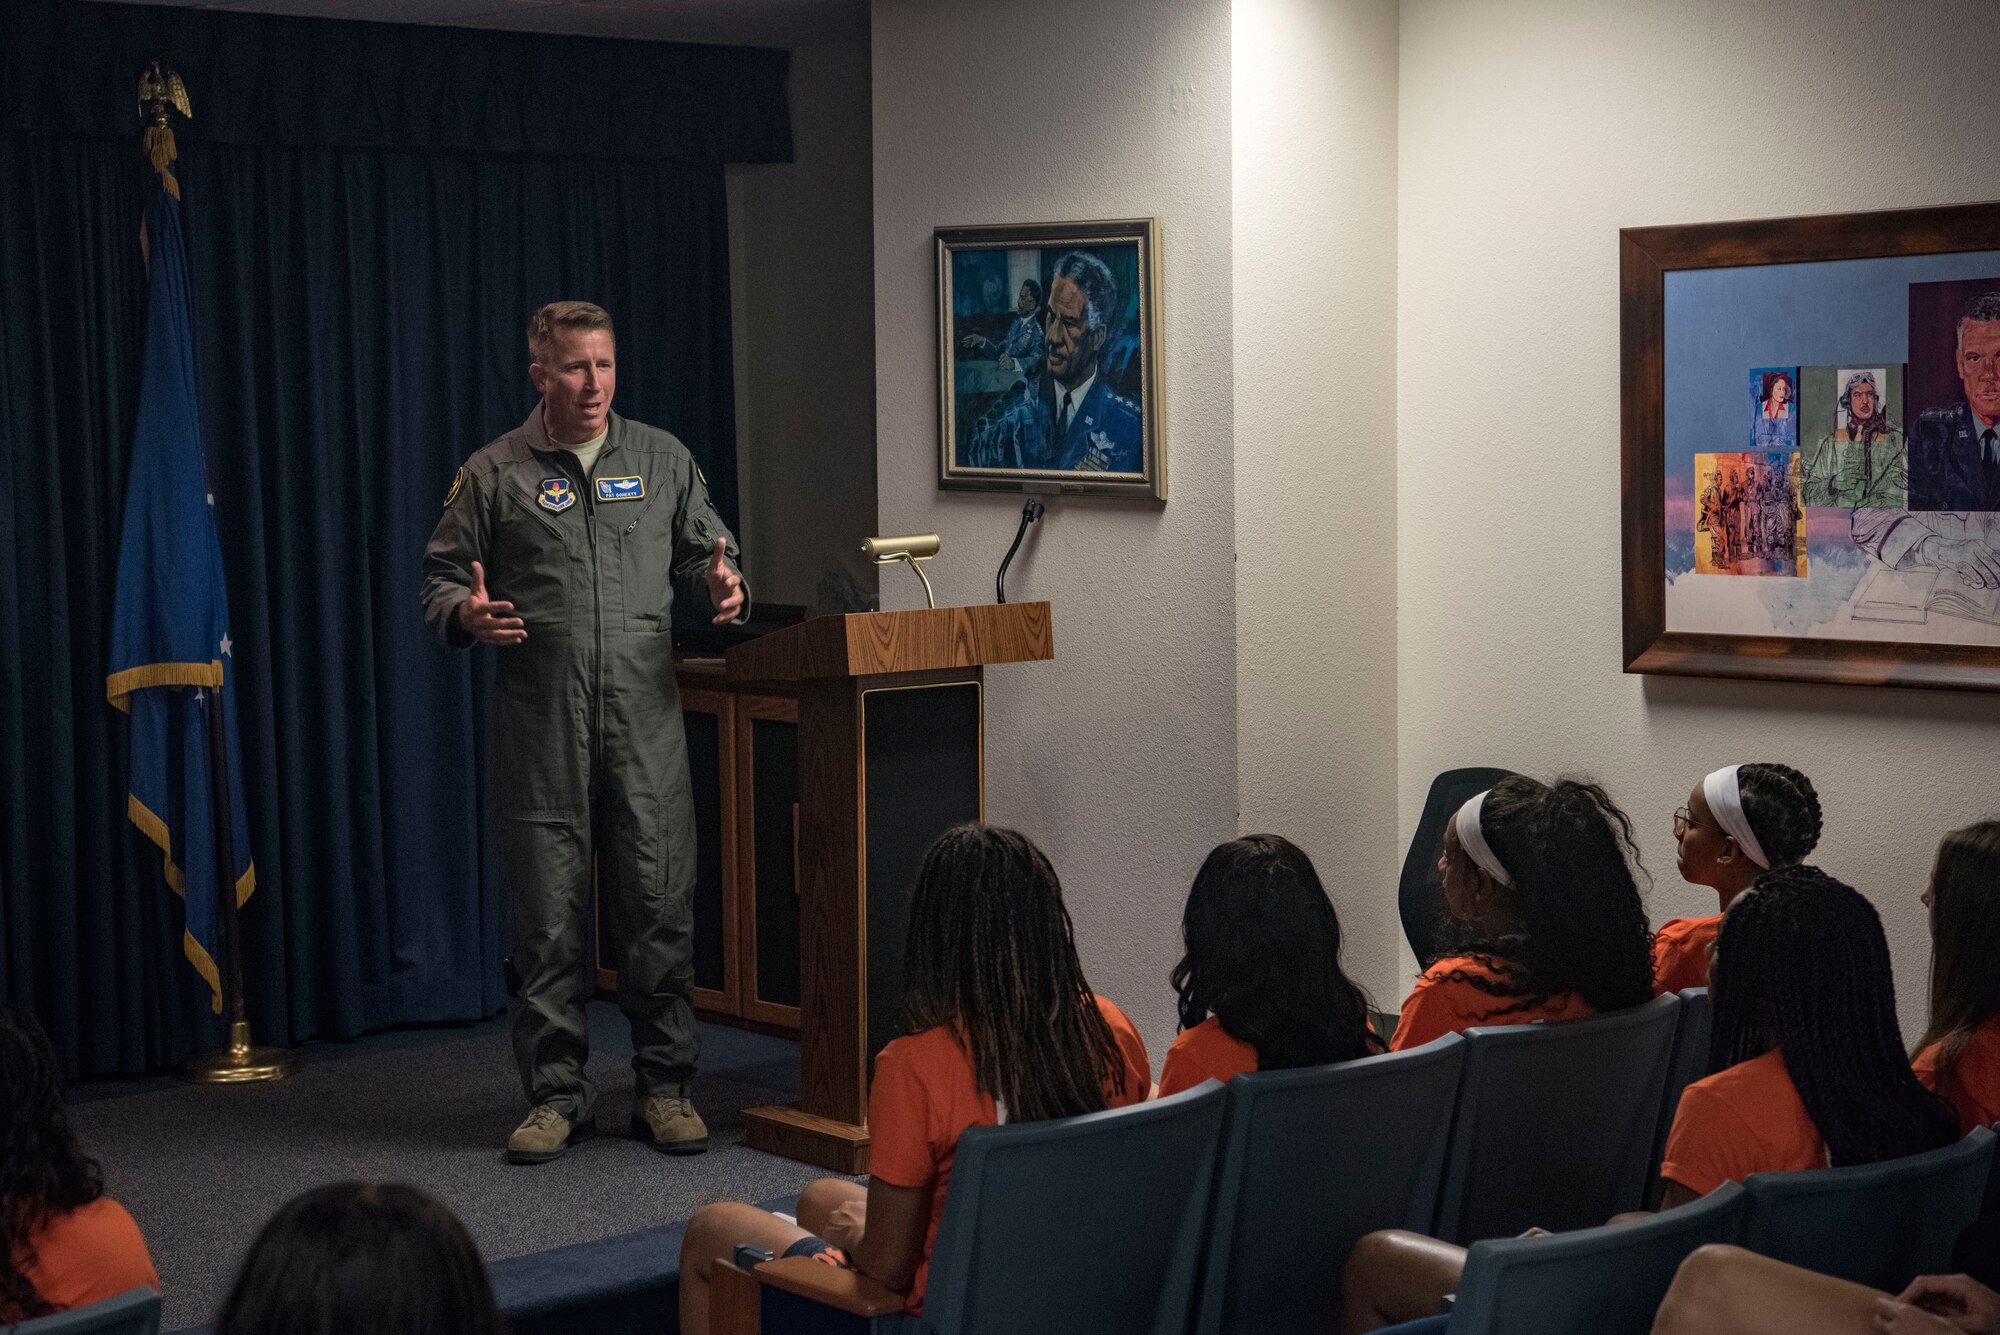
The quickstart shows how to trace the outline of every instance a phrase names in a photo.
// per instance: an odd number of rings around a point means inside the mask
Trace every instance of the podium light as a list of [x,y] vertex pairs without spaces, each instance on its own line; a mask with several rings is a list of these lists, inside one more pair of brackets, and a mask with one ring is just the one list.
[[878,566],[899,563],[905,564],[917,574],[925,589],[928,606],[934,609],[936,605],[931,585],[918,563],[933,558],[941,548],[941,540],[937,533],[915,535],[870,537],[862,541],[861,553]]

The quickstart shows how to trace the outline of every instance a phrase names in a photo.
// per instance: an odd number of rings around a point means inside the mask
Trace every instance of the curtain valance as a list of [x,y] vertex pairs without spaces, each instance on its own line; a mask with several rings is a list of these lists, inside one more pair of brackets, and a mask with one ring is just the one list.
[[151,59],[162,58],[181,73],[192,95],[196,120],[185,132],[204,142],[256,147],[367,148],[654,162],[783,162],[793,157],[785,82],[790,53],[783,50],[588,38],[64,0],[12,0],[0,9],[0,134],[137,135],[136,79]]

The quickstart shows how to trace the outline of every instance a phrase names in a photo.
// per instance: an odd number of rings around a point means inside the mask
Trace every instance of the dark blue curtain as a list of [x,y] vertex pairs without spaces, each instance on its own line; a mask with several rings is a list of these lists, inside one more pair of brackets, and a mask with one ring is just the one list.
[[[125,819],[123,719],[104,702],[104,649],[143,332],[145,282],[136,239],[147,173],[135,136],[99,133],[97,103],[74,92],[80,30],[101,54],[88,62],[130,109],[134,51],[165,56],[187,75],[197,120],[178,131],[200,392],[227,576],[259,890],[244,911],[248,1003],[260,1042],[347,1036],[392,1023],[473,1018],[500,1005],[505,911],[484,821],[484,653],[449,655],[431,640],[417,613],[417,561],[459,461],[531,410],[522,325],[536,304],[566,296],[599,301],[618,321],[621,413],[674,430],[702,462],[723,513],[734,521],[735,479],[722,160],[786,157],[781,58],[765,53],[424,30],[408,40],[444,72],[480,62],[538,70],[550,46],[707,71],[711,100],[643,155],[617,132],[590,137],[590,118],[619,115],[617,96],[536,117],[526,76],[482,102],[500,147],[467,147],[459,118],[374,98],[374,118],[323,127],[281,119],[260,141],[254,117],[206,101],[199,75],[255,103],[299,50],[331,41],[309,87],[386,87],[411,61],[392,27],[107,6],[49,5],[0,21],[16,84],[0,113],[0,424],[10,520],[0,557],[0,992],[38,1012],[76,1073],[128,1072],[171,1064],[214,1036],[203,987],[179,956],[179,909],[144,841]],[[544,154],[534,136],[553,123],[582,134],[567,152]],[[52,55],[40,77],[19,58],[40,43]]]

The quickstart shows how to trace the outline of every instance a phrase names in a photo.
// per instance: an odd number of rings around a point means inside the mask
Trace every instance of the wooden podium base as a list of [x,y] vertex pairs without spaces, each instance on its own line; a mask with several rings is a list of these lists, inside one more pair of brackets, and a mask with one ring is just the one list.
[[764,1106],[744,1110],[744,1146],[778,1155],[851,1176],[867,1174],[870,1164],[870,1134],[867,1128],[808,1113],[794,1106]]

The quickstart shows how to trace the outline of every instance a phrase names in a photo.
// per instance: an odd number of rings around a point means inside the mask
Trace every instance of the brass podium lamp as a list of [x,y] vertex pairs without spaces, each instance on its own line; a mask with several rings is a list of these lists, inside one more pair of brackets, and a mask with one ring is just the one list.
[[861,545],[861,552],[878,566],[901,562],[917,574],[925,589],[928,604],[933,610],[936,606],[932,587],[918,563],[933,558],[941,548],[941,540],[937,533],[916,535],[866,538]]

